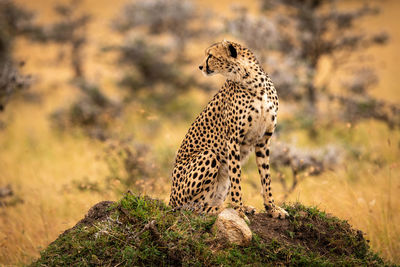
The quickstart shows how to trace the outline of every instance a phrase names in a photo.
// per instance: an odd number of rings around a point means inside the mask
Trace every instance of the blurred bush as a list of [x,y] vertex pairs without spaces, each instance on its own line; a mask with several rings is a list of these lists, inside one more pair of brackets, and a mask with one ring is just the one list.
[[81,80],[73,82],[81,92],[81,96],[72,105],[58,109],[51,114],[51,119],[52,123],[56,128],[64,131],[73,128],[83,129],[87,135],[102,140],[108,139],[109,135],[108,129],[112,123],[121,112],[121,104],[113,101],[103,93],[99,86],[91,84],[84,80]]
[[[316,149],[301,149],[291,144],[280,142],[273,142],[271,145],[271,165],[278,173],[278,177],[284,191],[283,199],[285,200],[294,190],[303,179],[309,176],[316,176],[327,170],[334,170],[338,165],[342,159],[343,153],[336,145],[330,145]],[[291,179],[287,179],[284,174],[285,172],[285,168],[289,168],[291,175]]]
[[180,62],[185,54],[186,46],[188,41],[205,33],[203,27],[206,25],[196,27],[196,19],[202,19],[202,14],[199,14],[193,1],[185,0],[148,0],[146,1],[129,1],[122,9],[117,17],[113,21],[112,25],[115,30],[121,33],[125,33],[142,26],[146,28],[146,33],[150,35],[163,35],[168,34],[171,38],[173,42],[173,49],[176,53],[176,59]]
[[124,36],[123,44],[106,47],[104,50],[118,52],[118,64],[126,67],[120,85],[128,89],[129,94],[128,99],[133,100],[137,98],[139,94],[146,95],[145,100],[151,107],[164,112],[168,111],[167,105],[176,100],[178,94],[183,94],[190,89],[211,90],[209,83],[198,82],[196,78],[185,70],[188,64],[193,64],[186,52],[187,43],[202,39],[208,32],[204,28],[207,24],[204,14],[200,12],[192,1],[170,0],[150,0],[148,1],[129,1],[122,9],[112,23],[112,27],[115,31]]
[[168,56],[171,51],[164,46],[153,44],[151,44],[143,39],[134,39],[132,40],[127,38],[124,45],[105,48],[106,51],[115,50],[118,52],[118,64],[132,68],[127,71],[120,83],[123,86],[130,89],[133,95],[142,89],[152,93],[157,90],[157,86],[162,85],[167,88],[163,93],[167,99],[176,96],[176,94],[188,88],[194,82],[194,78],[185,74],[180,64],[172,60],[168,60]]
[[107,164],[110,173],[107,175],[106,180],[109,188],[120,192],[124,192],[128,189],[138,193],[143,192],[144,189],[152,191],[156,191],[159,190],[157,183],[155,180],[157,178],[158,168],[156,167],[150,154],[150,146],[136,142],[131,138],[127,138],[123,139],[119,138],[115,138],[108,140],[105,149],[104,158]]
[[33,21],[33,13],[15,5],[12,1],[0,1],[0,112],[3,110],[6,104],[12,96],[21,90],[29,87],[31,83],[31,79],[29,75],[22,74],[20,70],[24,63],[13,58],[12,53],[14,40],[16,37],[30,34],[34,30]]
[[[32,41],[43,43],[55,43],[59,45],[67,46],[69,50],[67,57],[74,74],[74,78],[84,78],[84,62],[85,56],[83,52],[85,46],[87,42],[87,26],[92,18],[88,13],[80,11],[80,6],[81,2],[78,0],[72,0],[69,2],[55,5],[54,8],[57,18],[55,22],[37,27],[35,31],[31,32],[30,36]],[[63,52],[58,55],[60,60],[65,56]]]

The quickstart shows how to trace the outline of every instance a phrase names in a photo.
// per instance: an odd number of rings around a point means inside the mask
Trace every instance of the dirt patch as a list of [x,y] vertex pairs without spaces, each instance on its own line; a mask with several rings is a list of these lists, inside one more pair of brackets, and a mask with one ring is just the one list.
[[63,232],[62,235],[64,235],[77,228],[83,225],[88,226],[92,225],[94,222],[98,222],[103,220],[109,216],[109,215],[113,209],[108,208],[116,202],[110,201],[103,201],[96,204],[92,207],[89,210],[83,219],[78,222],[75,226]]
[[114,204],[114,202],[112,201],[103,201],[98,203],[91,208],[90,208],[88,212],[82,220],[78,222],[78,225],[82,224],[89,225],[93,224],[93,222],[98,221],[100,221],[104,219],[109,215],[112,210],[113,209],[109,209],[110,205]]
[[365,245],[369,242],[364,239],[364,235],[362,231],[352,229],[350,225],[344,221],[339,221],[327,213],[325,217],[313,216],[304,211],[300,211],[296,217],[291,216],[289,219],[283,220],[270,218],[267,214],[261,213],[249,216],[251,222],[250,227],[253,232],[266,242],[276,241],[287,245],[300,246],[306,249],[329,257],[328,255],[352,255],[363,254],[369,248]]
[[248,215],[251,223],[250,225],[250,229],[264,240],[269,241],[275,240],[283,242],[286,244],[290,244],[294,243],[293,240],[288,237],[286,233],[292,228],[289,220],[284,220],[276,219],[269,217],[267,214],[259,213],[252,215]]

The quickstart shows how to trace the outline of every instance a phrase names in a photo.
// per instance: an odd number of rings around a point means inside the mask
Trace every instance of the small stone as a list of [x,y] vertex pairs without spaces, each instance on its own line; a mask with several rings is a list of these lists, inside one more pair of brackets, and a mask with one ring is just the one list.
[[234,209],[231,208],[223,210],[219,215],[214,225],[214,228],[216,232],[217,237],[225,238],[229,243],[238,245],[243,246],[248,245],[251,241],[252,237],[252,233],[249,227],[246,223],[244,219],[240,217],[238,213]]

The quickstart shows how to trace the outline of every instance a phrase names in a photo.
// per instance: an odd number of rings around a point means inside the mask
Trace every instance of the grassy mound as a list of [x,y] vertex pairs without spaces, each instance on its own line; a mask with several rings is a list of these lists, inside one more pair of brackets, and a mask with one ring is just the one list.
[[288,220],[275,220],[262,213],[249,216],[253,239],[250,245],[246,247],[233,246],[217,239],[212,230],[216,216],[201,216],[185,211],[173,211],[161,201],[127,194],[118,202],[101,202],[91,208],[85,218],[75,226],[62,234],[41,253],[41,257],[30,266],[144,266],[165,265],[206,266],[278,265],[323,266],[363,265],[374,266],[389,266],[386,262],[371,250],[361,231],[354,230],[348,223],[318,210],[298,204],[284,206],[291,216]]

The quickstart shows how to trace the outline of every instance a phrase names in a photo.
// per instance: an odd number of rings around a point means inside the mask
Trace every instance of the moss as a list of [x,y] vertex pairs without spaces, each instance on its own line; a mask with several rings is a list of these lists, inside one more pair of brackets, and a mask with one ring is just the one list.
[[383,266],[388,264],[370,250],[367,242],[358,231],[352,229],[348,223],[323,212],[314,207],[306,207],[300,204],[286,205],[290,218],[279,231],[278,238],[270,238],[264,233],[272,231],[265,226],[258,227],[258,222],[265,223],[274,221],[262,214],[249,217],[254,235],[251,243],[248,247],[231,246],[216,238],[212,230],[216,216],[200,216],[187,211],[174,211],[159,200],[127,194],[118,202],[103,208],[107,216],[96,215],[97,220],[84,219],[76,226],[63,234],[43,251],[40,258],[35,262],[31,266],[161,266],[261,266],[287,265],[292,266],[311,266],[362,265]]

